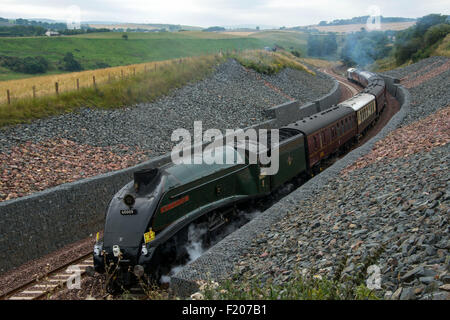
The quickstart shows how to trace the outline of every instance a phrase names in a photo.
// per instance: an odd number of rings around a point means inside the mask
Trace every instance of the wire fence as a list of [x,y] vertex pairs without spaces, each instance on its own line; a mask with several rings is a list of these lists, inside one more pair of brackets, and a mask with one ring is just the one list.
[[[155,72],[165,67],[175,64],[182,64],[190,59],[190,57],[183,57],[174,59],[137,64],[76,72],[54,75],[42,76],[16,80],[0,81],[0,104],[12,104],[16,99],[31,98],[35,99],[39,97],[53,95],[58,95],[64,92],[69,92],[102,84],[135,76],[144,73]],[[218,55],[240,52],[243,50],[221,51],[214,53]]]

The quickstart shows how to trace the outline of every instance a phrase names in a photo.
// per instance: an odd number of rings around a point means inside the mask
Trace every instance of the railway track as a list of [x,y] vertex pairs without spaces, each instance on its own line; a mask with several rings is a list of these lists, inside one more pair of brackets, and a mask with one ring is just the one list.
[[0,296],[0,300],[37,300],[42,299],[55,292],[67,286],[68,282],[75,281],[75,277],[79,277],[80,282],[82,276],[86,274],[88,266],[93,268],[92,253],[88,253],[57,268],[46,273],[42,276],[40,278],[29,281],[24,284],[9,291]]
[[358,93],[362,90],[359,86],[352,84],[350,84],[348,80],[335,72],[331,70],[331,71],[328,69],[321,69],[320,71],[324,73],[333,77],[334,78],[342,85],[348,90],[349,90],[352,96],[357,94]]

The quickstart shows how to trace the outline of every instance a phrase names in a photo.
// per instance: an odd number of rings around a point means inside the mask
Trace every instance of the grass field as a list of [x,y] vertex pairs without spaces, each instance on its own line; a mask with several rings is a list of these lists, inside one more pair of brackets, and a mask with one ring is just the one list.
[[253,33],[248,36],[250,38],[258,39],[264,42],[264,44],[268,46],[272,46],[276,45],[281,46],[286,50],[293,49],[299,49],[306,53],[307,38],[307,34],[305,33],[293,31],[264,31],[262,32]]
[[[49,74],[64,73],[56,67],[67,52],[72,52],[76,60],[80,62],[84,70],[99,68],[98,63],[105,63],[112,67],[133,64],[209,54],[228,50],[261,49],[265,46],[272,46],[276,44],[287,48],[304,49],[306,45],[306,39],[304,34],[298,32],[268,31],[253,33],[247,36],[218,33],[193,31],[183,32],[143,33],[127,33],[128,41],[122,38],[123,33],[114,32],[108,33],[95,33],[82,35],[54,37],[0,38],[0,55],[8,56],[25,57],[44,56],[53,67]],[[30,78],[29,74],[14,73],[8,69],[0,68],[0,81],[24,78]]]

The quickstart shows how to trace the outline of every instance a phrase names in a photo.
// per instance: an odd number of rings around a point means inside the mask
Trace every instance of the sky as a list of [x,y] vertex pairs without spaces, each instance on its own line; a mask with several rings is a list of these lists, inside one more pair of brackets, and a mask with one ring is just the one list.
[[187,25],[204,27],[215,26],[257,25],[280,26],[289,27],[316,24],[323,20],[329,21],[367,15],[377,11],[386,18],[395,16],[416,18],[432,13],[449,14],[450,0],[374,0],[370,1],[362,0],[124,0],[80,0],[76,1],[58,0],[0,0],[0,17],[9,18],[43,18],[66,21],[68,17],[79,16],[82,21],[107,21],[137,23],[162,23]]

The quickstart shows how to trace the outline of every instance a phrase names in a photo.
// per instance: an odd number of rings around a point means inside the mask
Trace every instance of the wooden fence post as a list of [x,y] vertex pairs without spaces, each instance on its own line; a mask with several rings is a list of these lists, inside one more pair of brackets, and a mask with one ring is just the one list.
[[95,74],[94,76],[93,74],[93,85],[95,89],[96,87]]
[[121,70],[121,74],[122,80],[124,77],[124,73],[122,68]]
[[136,74],[136,70],[137,69],[133,68],[133,73],[134,77]]
[[58,82],[55,82],[55,89],[56,95],[60,95],[59,94]]
[[7,101],[9,105],[10,103],[10,92],[8,88],[7,90]]
[[78,91],[80,87],[79,84],[79,80],[77,77],[76,82],[77,89]]
[[35,86],[32,87],[33,95],[33,99],[37,98],[36,97],[36,90]]

